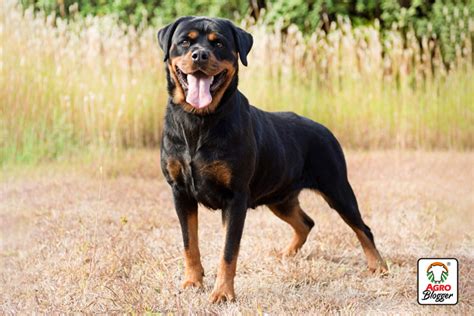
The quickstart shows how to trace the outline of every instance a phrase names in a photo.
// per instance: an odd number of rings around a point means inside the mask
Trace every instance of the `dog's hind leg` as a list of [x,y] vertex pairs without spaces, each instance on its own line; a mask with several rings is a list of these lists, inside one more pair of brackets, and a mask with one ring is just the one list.
[[295,255],[305,242],[310,231],[314,225],[314,221],[302,210],[299,204],[298,197],[294,196],[285,202],[267,205],[274,214],[287,223],[293,228],[294,232],[292,240],[288,246],[280,254],[284,256],[291,256]]
[[387,265],[376,248],[373,235],[369,227],[364,222],[360,214],[356,198],[348,181],[345,179],[327,189],[323,187],[319,190],[325,200],[327,201],[331,208],[335,209],[347,224],[352,228],[361,244],[367,259],[369,270],[373,272],[377,271],[384,273],[388,271]]

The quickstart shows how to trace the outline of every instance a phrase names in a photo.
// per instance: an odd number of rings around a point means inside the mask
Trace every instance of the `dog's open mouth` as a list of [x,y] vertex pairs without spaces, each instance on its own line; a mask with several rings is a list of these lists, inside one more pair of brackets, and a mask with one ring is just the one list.
[[199,109],[207,107],[212,101],[212,94],[215,93],[224,82],[227,69],[214,76],[210,76],[199,70],[193,73],[187,74],[177,67],[176,68],[176,73],[179,81],[186,95],[186,102]]

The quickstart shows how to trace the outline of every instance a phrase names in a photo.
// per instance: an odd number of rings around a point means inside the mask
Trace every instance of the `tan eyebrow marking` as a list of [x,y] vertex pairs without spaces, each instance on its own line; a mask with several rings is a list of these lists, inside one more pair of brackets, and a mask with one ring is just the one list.
[[209,36],[207,36],[209,41],[214,41],[218,39],[218,37],[216,33],[214,32],[212,32],[207,35]]
[[189,38],[193,40],[197,38],[199,34],[197,31],[191,31],[187,34]]

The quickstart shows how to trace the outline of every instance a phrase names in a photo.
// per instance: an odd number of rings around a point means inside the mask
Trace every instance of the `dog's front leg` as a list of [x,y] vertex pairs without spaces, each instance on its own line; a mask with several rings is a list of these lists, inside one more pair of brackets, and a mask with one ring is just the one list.
[[180,222],[184,246],[185,268],[185,279],[182,285],[185,288],[191,286],[198,287],[202,287],[204,271],[200,259],[200,253],[198,245],[198,208],[197,201],[186,194],[175,189],[173,193],[176,211]]
[[247,194],[235,194],[234,197],[227,207],[222,212],[222,218],[225,231],[225,242],[219,265],[214,289],[209,300],[213,303],[224,301],[231,301],[235,300],[234,283],[234,279],[236,272],[237,259],[247,211]]

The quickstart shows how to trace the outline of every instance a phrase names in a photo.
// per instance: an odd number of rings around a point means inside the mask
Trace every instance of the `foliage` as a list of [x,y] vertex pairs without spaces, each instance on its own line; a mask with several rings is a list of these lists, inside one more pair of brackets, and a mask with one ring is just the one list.
[[247,1],[237,0],[226,1],[222,0],[207,1],[205,0],[183,0],[179,1],[167,0],[141,0],[137,1],[127,0],[116,0],[112,1],[102,0],[21,0],[23,7],[34,6],[36,10],[43,11],[47,13],[56,12],[63,17],[69,17],[77,13],[83,16],[92,15],[98,15],[100,16],[112,14],[117,15],[119,19],[128,24],[132,24],[136,26],[144,22],[151,22],[155,24],[161,24],[168,23],[179,16],[186,15],[198,15],[219,16],[231,18],[238,18],[246,12],[248,5]]
[[[260,1],[261,19],[268,25],[278,25],[281,31],[293,24],[297,25],[304,34],[310,34],[320,27],[329,30],[331,21],[336,21],[338,16],[348,17],[354,26],[367,25],[379,20],[383,31],[390,30],[394,25],[405,33],[411,29],[415,29],[417,37],[429,37],[436,41],[441,48],[445,63],[453,62],[456,54],[456,49],[462,49],[466,37],[473,36],[472,26],[469,25],[469,19],[474,13],[474,1],[464,0],[375,0],[336,1],[332,0],[271,0]],[[107,15],[114,14],[123,22],[137,26],[149,23],[156,25],[162,25],[169,22],[182,15],[203,15],[224,17],[236,20],[248,18],[251,14],[253,8],[251,4],[258,1],[234,0],[229,1],[219,0],[208,1],[204,0],[141,0],[137,1],[127,0],[20,0],[24,7],[34,6],[38,10],[44,11],[48,14],[54,11],[64,17],[72,16],[77,13],[84,16],[91,15]]]
[[[272,29],[265,24],[257,23],[246,27],[256,40],[249,56],[249,67],[241,67],[240,88],[255,106],[273,111],[291,110],[327,125],[346,147],[359,148],[444,148],[473,149],[474,143],[472,41],[467,37],[465,49],[456,54],[450,70],[441,61],[440,48],[424,37],[420,45],[413,30],[408,30],[405,37],[399,29],[390,29],[383,36],[378,26],[353,27],[350,21],[341,19],[326,32],[320,29],[306,36],[295,26],[288,27],[284,37],[278,28]],[[8,0],[6,9],[0,16],[2,36],[0,55],[0,165],[9,162],[34,162],[44,159],[53,159],[91,147],[110,148],[151,147],[159,145],[162,119],[167,98],[165,72],[156,39],[156,27],[142,25],[139,32],[132,26],[117,23],[117,18],[107,14],[67,20],[27,10],[23,12]]]

